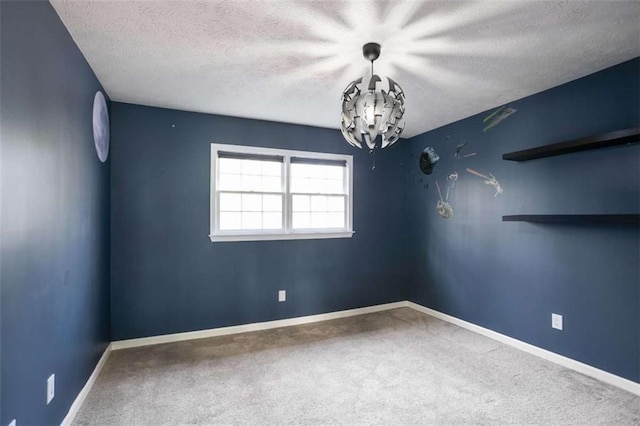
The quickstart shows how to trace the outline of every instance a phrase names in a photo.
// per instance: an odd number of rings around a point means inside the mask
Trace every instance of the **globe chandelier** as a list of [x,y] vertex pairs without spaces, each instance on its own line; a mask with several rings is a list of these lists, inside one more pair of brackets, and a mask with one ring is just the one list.
[[351,81],[342,94],[342,121],[341,130],[344,137],[349,144],[361,149],[363,140],[371,151],[377,146],[377,139],[381,140],[379,147],[384,148],[393,144],[399,139],[404,127],[399,124],[405,111],[404,106],[405,97],[402,88],[391,78],[386,77],[388,84],[386,92],[383,87],[382,80],[373,70],[373,63],[380,56],[381,46],[377,43],[368,43],[363,46],[363,56],[371,62],[371,77],[366,88],[362,85],[364,77]]

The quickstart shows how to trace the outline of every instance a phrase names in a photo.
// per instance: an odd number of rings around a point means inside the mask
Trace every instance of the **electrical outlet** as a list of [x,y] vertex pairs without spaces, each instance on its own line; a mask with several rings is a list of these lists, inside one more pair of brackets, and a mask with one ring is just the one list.
[[552,313],[552,326],[554,329],[563,330],[563,316],[558,314]]
[[278,295],[278,300],[279,302],[283,302],[286,301],[286,290],[279,290]]
[[52,374],[47,380],[47,402],[45,403],[49,404],[51,402],[55,395],[55,374]]
[[8,426],[16,426],[17,422],[16,424],[16,419],[13,419],[9,424]]

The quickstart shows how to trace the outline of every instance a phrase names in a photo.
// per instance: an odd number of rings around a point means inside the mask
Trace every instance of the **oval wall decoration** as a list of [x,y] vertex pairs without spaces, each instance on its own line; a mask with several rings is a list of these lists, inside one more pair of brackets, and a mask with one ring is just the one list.
[[108,156],[110,143],[109,120],[108,111],[106,101],[103,93],[99,91],[95,94],[93,106],[93,130],[94,142],[98,157],[101,162],[105,162]]

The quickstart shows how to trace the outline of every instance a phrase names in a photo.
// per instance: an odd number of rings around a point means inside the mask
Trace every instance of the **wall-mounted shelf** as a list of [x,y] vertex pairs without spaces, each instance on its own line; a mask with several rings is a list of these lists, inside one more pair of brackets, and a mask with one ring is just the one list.
[[515,161],[519,162],[583,151],[608,147],[626,144],[634,144],[640,142],[640,128],[632,128],[594,136],[542,146],[525,150],[503,154],[503,160]]
[[630,224],[640,224],[640,214],[593,214],[571,215],[539,215],[512,215],[502,216],[502,222],[511,221],[537,222],[548,223],[607,223]]
[[[515,161],[519,162],[601,148],[627,144],[636,144],[640,142],[640,128],[632,128],[599,135],[547,145],[525,150],[503,154],[503,160]],[[548,223],[606,223],[629,224],[640,224],[640,214],[571,214],[567,215],[532,214],[528,215],[512,215],[502,216],[502,222],[513,221]]]

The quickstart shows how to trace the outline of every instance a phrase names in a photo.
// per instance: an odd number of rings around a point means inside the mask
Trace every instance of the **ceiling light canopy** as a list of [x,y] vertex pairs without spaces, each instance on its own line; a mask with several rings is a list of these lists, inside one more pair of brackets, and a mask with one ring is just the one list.
[[405,97],[402,88],[390,78],[386,78],[388,85],[384,85],[388,90],[377,86],[383,86],[381,78],[373,72],[373,63],[380,55],[381,46],[376,43],[368,43],[363,46],[363,56],[371,62],[371,76],[366,90],[362,84],[364,77],[351,82],[344,91],[342,97],[342,123],[341,127],[342,133],[348,143],[361,149],[363,140],[370,149],[375,149],[378,138],[380,134],[380,147],[384,148],[393,144],[399,139],[404,127],[399,125],[405,111],[404,106]]

